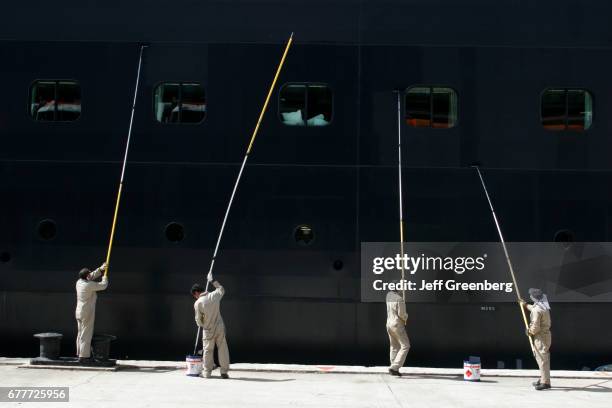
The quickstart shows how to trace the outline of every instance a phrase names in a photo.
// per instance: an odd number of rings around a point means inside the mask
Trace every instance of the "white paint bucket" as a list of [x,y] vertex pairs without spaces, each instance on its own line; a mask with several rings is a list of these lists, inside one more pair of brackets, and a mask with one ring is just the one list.
[[198,355],[188,355],[186,358],[186,376],[193,376],[197,377],[201,375],[202,369],[202,357]]
[[481,363],[475,363],[468,361],[464,361],[464,380],[469,381],[480,381]]

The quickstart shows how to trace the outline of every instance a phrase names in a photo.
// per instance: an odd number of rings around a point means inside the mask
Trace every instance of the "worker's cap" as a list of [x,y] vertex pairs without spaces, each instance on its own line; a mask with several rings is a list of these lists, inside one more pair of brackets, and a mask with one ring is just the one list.
[[544,294],[542,290],[537,288],[530,288],[528,292],[533,301],[537,301],[541,300],[543,298]]
[[191,294],[193,294],[197,292],[205,292],[205,288],[202,287],[202,285],[195,283],[191,288]]
[[86,279],[90,273],[91,272],[88,268],[84,268],[79,271],[79,278],[82,279]]

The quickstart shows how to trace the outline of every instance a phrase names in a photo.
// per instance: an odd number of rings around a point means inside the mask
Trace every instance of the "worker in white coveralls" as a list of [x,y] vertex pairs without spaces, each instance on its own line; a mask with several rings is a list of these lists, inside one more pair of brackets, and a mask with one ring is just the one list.
[[530,297],[534,305],[528,305],[525,301],[521,300],[522,305],[530,311],[530,322],[527,335],[532,337],[535,349],[534,355],[540,370],[540,379],[533,383],[536,390],[543,390],[551,388],[550,375],[551,322],[550,307],[547,297],[540,289],[530,288],[529,293]]
[[389,374],[396,376],[401,376],[400,369],[404,363],[410,348],[410,342],[405,327],[407,322],[408,316],[405,303],[403,297],[395,291],[389,291],[386,296],[387,318],[386,326],[390,344],[390,363]]
[[76,352],[80,362],[94,361],[91,357],[91,342],[94,331],[94,327],[97,292],[106,289],[108,285],[108,280],[107,276],[103,276],[101,282],[96,281],[106,269],[106,263],[103,263],[99,268],[92,272],[87,268],[83,268],[79,273],[79,278],[76,283],[76,293],[77,301],[75,315],[77,321],[78,329],[76,344]]
[[225,293],[223,286],[212,278],[212,274],[208,274],[208,280],[212,284],[215,289],[211,292],[207,292],[200,284],[193,284],[191,291],[192,296],[197,299],[194,304],[195,316],[195,320],[198,326],[202,328],[203,338],[204,377],[209,378],[212,376],[213,364],[213,356],[215,344],[217,348],[220,367],[221,377],[225,379],[229,378],[228,374],[230,361],[228,347],[226,339],[224,322],[220,313],[220,302]]

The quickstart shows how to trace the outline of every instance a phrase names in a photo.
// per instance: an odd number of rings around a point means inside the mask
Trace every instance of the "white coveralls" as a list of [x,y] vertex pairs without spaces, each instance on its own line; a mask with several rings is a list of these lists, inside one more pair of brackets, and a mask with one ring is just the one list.
[[526,305],[530,312],[530,318],[529,333],[532,335],[535,348],[535,357],[540,370],[540,383],[550,385],[550,370],[551,324],[551,320],[550,311],[538,304]]
[[226,291],[220,284],[215,290],[207,294],[202,294],[194,304],[195,318],[197,325],[203,329],[203,352],[205,373],[206,377],[210,377],[213,367],[213,355],[215,344],[217,347],[221,374],[227,374],[229,370],[230,358],[226,339],[224,323],[220,313],[220,301]]
[[404,363],[410,348],[410,342],[405,327],[407,321],[408,315],[406,311],[406,306],[402,296],[395,292],[391,291],[386,295],[387,318],[386,326],[390,343],[390,369],[398,371]]
[[76,351],[79,358],[87,358],[91,357],[91,342],[94,330],[95,311],[97,296],[96,292],[106,289],[108,285],[108,279],[105,275],[100,283],[92,280],[99,278],[103,270],[99,268],[90,274],[87,280],[83,279],[78,279],[76,283],[76,288],[77,302],[75,316],[77,321],[78,329],[76,344]]

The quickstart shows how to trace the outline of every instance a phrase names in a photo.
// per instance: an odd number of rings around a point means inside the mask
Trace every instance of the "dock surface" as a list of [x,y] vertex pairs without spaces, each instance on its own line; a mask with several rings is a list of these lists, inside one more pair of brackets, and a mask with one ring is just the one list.
[[[32,368],[24,369],[25,359],[0,359],[0,387],[48,386],[70,386],[70,403],[55,403],[72,407],[189,407],[213,406],[230,408],[237,407],[351,407],[453,407],[494,406],[498,408],[524,406],[553,407],[610,407],[612,399],[612,373],[598,372],[553,372],[553,389],[544,391],[534,391],[531,383],[537,374],[536,370],[483,370],[482,382],[476,383],[464,381],[458,369],[405,368],[400,379],[384,373],[384,367],[357,367],[239,364],[235,364],[228,380],[220,379],[218,370],[214,370],[212,379],[185,376],[184,362],[152,362],[122,361],[117,371]],[[2,406],[23,406],[19,403],[2,403]]]

